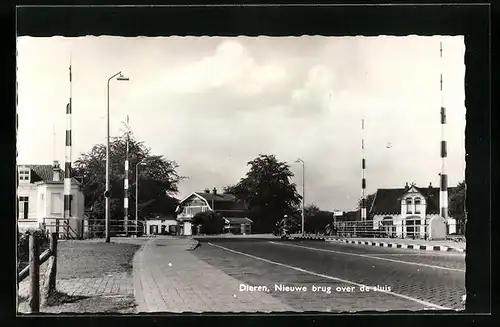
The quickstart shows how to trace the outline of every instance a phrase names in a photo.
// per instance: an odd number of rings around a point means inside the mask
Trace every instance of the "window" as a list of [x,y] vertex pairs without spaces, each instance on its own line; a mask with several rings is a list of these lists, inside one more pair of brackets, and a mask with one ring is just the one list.
[[407,214],[411,214],[412,212],[412,200],[411,198],[407,198],[406,200],[407,210],[406,209],[407,213]]
[[20,196],[19,199],[19,208],[18,219],[28,219],[29,207],[29,197],[27,196]]
[[51,198],[51,214],[54,214],[59,215],[62,213],[62,209],[63,205],[61,193],[52,193]]
[[29,182],[30,178],[29,179],[30,173],[29,169],[24,168],[20,168],[18,173],[19,177],[19,181],[22,182]]
[[421,207],[420,209],[421,202],[420,198],[416,198],[415,201],[415,214],[420,214],[421,212]]

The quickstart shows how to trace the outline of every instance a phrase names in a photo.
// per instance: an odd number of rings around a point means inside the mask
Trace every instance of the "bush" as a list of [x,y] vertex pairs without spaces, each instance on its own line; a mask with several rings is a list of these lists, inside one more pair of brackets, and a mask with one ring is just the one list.
[[40,248],[40,254],[49,247],[49,239],[47,234],[43,230],[39,229],[28,229],[22,233],[18,231],[17,250],[18,271],[22,270],[26,266],[28,265],[29,261],[29,236],[33,234],[39,240]]
[[201,212],[196,214],[193,218],[192,223],[194,226],[201,225],[201,233],[208,235],[220,234],[223,230],[224,226],[224,220],[220,215],[213,212]]

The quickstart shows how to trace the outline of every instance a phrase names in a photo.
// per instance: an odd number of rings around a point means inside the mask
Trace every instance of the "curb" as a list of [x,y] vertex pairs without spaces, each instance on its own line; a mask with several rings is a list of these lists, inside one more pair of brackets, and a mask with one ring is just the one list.
[[200,242],[197,240],[192,239],[191,243],[187,248],[186,250],[188,251],[192,251],[196,249],[199,245],[200,247]]
[[303,236],[305,237],[299,236],[292,236],[292,239],[296,239],[315,240],[319,240],[326,241],[327,239],[323,236],[318,236],[314,235],[316,236]]
[[141,260],[142,254],[146,246],[148,246],[153,240],[152,238],[142,245],[134,255],[132,267],[133,271],[133,285],[135,302],[137,306],[137,311],[138,313],[142,312],[146,312],[147,307],[143,292],[142,279],[142,275],[140,270],[141,268]]
[[465,248],[458,248],[440,245],[423,245],[415,244],[395,243],[379,242],[363,241],[359,241],[339,239],[323,239],[327,242],[338,242],[351,244],[366,245],[383,247],[403,249],[408,249],[429,251],[450,252],[458,252],[462,253],[465,252]]

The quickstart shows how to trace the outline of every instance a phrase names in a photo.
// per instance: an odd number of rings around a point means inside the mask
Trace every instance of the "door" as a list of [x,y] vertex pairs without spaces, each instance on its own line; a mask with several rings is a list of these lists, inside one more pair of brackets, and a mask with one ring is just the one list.
[[420,235],[420,217],[414,216],[407,218],[405,223],[406,225],[406,234],[408,238],[412,238],[414,239],[419,237]]
[[23,205],[24,213],[23,211],[24,216],[23,217],[24,219],[28,219],[29,205],[29,203],[28,202],[24,202]]
[[191,235],[192,235],[192,224],[189,222],[184,222],[184,235],[188,236]]

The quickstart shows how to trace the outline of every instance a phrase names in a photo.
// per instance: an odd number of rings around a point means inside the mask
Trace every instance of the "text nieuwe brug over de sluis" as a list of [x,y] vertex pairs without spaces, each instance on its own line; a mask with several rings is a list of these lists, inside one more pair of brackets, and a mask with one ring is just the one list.
[[294,285],[274,284],[274,286],[260,285],[262,286],[254,286],[246,284],[239,284],[239,292],[272,292],[270,291],[279,292],[319,292],[329,294],[333,292],[339,293],[362,292],[378,291],[387,292],[391,292],[391,287],[386,285],[366,286],[340,286],[334,287],[330,286],[316,285],[304,286]]

